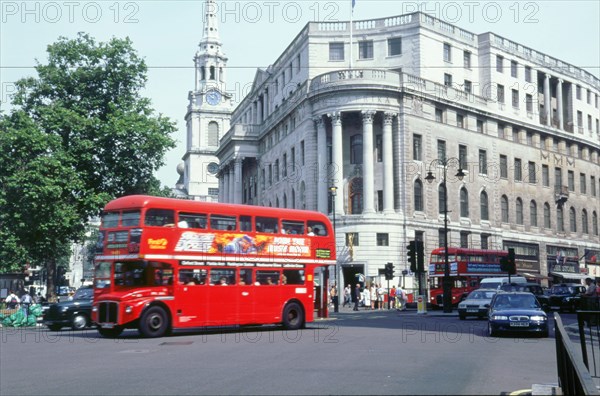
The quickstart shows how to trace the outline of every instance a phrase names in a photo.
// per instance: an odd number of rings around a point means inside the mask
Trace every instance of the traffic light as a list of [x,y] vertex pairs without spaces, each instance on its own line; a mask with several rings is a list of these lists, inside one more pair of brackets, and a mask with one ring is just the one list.
[[508,273],[510,275],[514,275],[516,274],[516,270],[515,253],[513,248],[509,248],[511,249],[508,249],[508,255],[507,257],[503,257],[500,259],[500,263],[501,271],[504,272]]
[[417,252],[416,241],[410,241],[408,246],[407,247],[407,259],[410,264],[410,268],[413,273],[417,273]]
[[394,276],[394,266],[392,262],[388,262],[385,267],[385,279],[388,280],[393,280]]
[[417,265],[417,271],[420,272],[425,272],[424,267],[424,245],[423,241],[416,241],[416,245]]

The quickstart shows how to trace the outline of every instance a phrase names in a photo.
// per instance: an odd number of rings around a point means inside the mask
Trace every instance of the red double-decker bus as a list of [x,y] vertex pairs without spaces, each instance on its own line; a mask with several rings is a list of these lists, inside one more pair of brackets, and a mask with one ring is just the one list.
[[[508,252],[504,251],[472,249],[454,248],[450,247],[448,250],[448,261],[450,268],[449,273],[452,283],[452,304],[455,305],[459,303],[465,295],[479,287],[480,280],[485,277],[498,276],[507,274],[501,271],[500,259],[507,256]],[[445,274],[445,248],[437,248],[432,251],[429,267],[429,282],[430,292],[429,296],[430,302],[433,307],[443,307],[443,286],[442,282]]]
[[315,295],[313,291],[315,267],[335,264],[336,256],[334,235],[329,219],[319,212],[240,205],[211,203],[137,195],[120,198],[107,204],[103,212],[95,261],[94,300],[92,317],[102,336],[116,337],[126,328],[137,328],[144,337],[158,337],[172,332],[218,326],[262,324],[280,324],[289,329],[297,329],[312,321]]

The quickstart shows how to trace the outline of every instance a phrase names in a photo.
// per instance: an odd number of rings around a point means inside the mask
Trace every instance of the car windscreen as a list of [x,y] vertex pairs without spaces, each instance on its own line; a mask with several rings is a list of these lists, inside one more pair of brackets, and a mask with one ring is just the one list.
[[532,295],[517,294],[519,295],[498,295],[494,303],[494,309],[526,309],[541,308],[535,297]]
[[493,291],[485,291],[477,290],[472,292],[468,295],[467,299],[489,299],[491,300],[496,293]]
[[91,288],[82,288],[78,289],[73,297],[73,300],[88,300],[93,298],[93,289]]

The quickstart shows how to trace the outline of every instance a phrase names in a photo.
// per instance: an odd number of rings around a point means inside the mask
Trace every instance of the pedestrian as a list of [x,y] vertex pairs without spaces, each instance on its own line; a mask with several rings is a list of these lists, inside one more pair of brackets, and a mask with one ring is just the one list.
[[21,297],[21,303],[22,311],[25,317],[26,321],[28,316],[30,307],[33,303],[33,300],[27,289],[26,288],[24,293]]
[[402,311],[406,310],[406,294],[404,290],[400,287],[400,284],[396,290],[397,304],[397,309],[398,311]]
[[596,286],[592,278],[589,277],[585,279],[586,286],[587,286],[584,296],[588,297],[592,297],[596,296]]
[[330,292],[331,300],[333,304],[334,312],[339,312],[339,299],[337,293],[337,287],[336,283],[334,283],[330,290]]
[[361,293],[360,284],[356,284],[354,295],[354,306],[353,311],[358,311],[358,305],[361,298]]
[[383,287],[379,284],[377,284],[377,300],[378,308],[379,310],[383,310],[384,297],[385,291]]
[[349,283],[345,288],[344,291],[344,300],[343,307],[345,307],[347,303],[349,307],[350,305],[351,307],[351,300],[352,302],[351,295],[351,287]]
[[377,307],[375,306],[377,299],[377,289],[375,284],[373,283],[372,283],[369,289],[370,293],[370,299],[371,305],[370,303],[371,310],[373,310]]
[[395,309],[396,301],[396,288],[394,284],[391,289],[389,295],[390,305],[391,309]]
[[5,300],[8,309],[13,309],[17,308],[17,307],[20,302],[20,300],[18,296],[11,290]]

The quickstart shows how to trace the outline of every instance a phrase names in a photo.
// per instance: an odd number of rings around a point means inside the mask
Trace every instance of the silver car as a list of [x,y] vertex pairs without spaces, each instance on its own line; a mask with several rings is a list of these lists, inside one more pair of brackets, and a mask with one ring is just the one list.
[[487,317],[487,315],[491,300],[497,292],[497,290],[491,289],[478,289],[473,291],[462,301],[458,304],[458,311],[460,320],[464,320],[468,316],[475,316],[481,318]]

